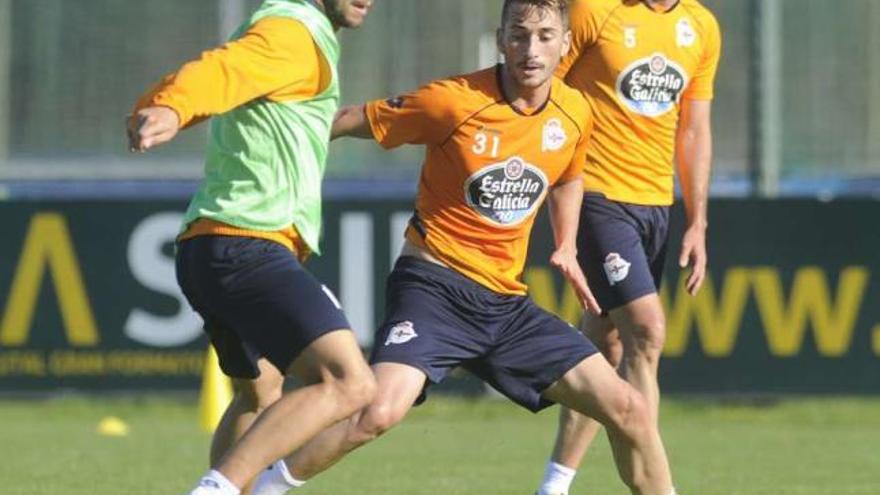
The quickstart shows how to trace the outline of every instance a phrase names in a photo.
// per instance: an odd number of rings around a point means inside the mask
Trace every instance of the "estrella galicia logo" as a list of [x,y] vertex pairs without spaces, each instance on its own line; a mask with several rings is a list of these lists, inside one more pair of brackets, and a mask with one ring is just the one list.
[[657,53],[646,58],[638,60],[626,68],[618,77],[617,86],[618,98],[631,110],[639,114],[649,117],[658,117],[672,110],[678,102],[681,94],[686,86],[687,76],[681,67],[661,54]]
[[548,188],[548,179],[542,170],[526,162],[521,157],[513,157],[503,162],[487,166],[474,174],[464,183],[464,191],[468,205],[489,221],[500,226],[512,226],[520,223],[530,216],[539,206]]

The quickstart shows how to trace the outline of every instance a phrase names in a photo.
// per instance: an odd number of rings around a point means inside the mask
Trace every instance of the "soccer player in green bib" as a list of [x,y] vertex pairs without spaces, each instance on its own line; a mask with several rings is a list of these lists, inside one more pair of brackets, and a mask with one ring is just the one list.
[[[211,469],[201,479],[190,495],[238,495],[259,472],[305,443],[318,432],[364,408],[374,396],[375,382],[335,296],[300,265],[310,253],[319,253],[321,189],[332,122],[340,99],[337,65],[340,51],[336,30],[361,26],[373,0],[266,0],[225,45],[207,52],[167,77],[140,98],[128,123],[130,150],[144,152],[173,139],[179,131],[211,117],[204,180],[190,203],[177,246],[177,277],[184,294],[201,317],[224,372],[233,378],[235,396],[216,431],[211,448]],[[296,375],[305,385],[283,394],[282,385],[286,375]]]

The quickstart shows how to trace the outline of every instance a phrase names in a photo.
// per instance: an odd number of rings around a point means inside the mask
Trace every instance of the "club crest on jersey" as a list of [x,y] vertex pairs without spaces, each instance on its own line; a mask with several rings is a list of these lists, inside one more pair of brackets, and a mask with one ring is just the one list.
[[611,286],[613,286],[625,280],[628,274],[631,264],[617,253],[611,253],[606,256],[604,266],[604,270]]
[[542,147],[542,151],[557,151],[564,147],[567,140],[567,135],[560,119],[556,118],[551,118],[545,124],[543,130]]
[[399,109],[403,107],[404,103],[404,98],[401,96],[396,97],[390,98],[386,100],[386,104],[390,107],[395,109]]
[[464,184],[464,192],[467,204],[489,222],[501,226],[513,226],[522,222],[532,215],[541,203],[547,190],[549,181],[543,171],[519,157],[513,157],[505,161],[487,166],[474,173]]
[[638,60],[622,71],[617,81],[617,91],[618,97],[631,111],[647,117],[658,117],[674,109],[687,83],[687,76],[680,66],[658,52],[648,57]]
[[414,324],[410,321],[403,321],[393,326],[390,330],[387,338],[384,344],[386,346],[393,344],[403,344],[412,340],[418,336],[414,329]]
[[677,47],[688,47],[693,46],[698,36],[687,18],[681,18],[676,25],[676,31]]
[[634,26],[625,26],[623,31],[624,39],[624,47],[631,49],[637,47],[637,28]]

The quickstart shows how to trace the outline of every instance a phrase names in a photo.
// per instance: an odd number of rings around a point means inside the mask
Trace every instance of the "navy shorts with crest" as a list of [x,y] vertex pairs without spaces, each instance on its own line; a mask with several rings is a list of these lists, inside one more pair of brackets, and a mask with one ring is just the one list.
[[235,378],[253,379],[259,376],[258,359],[265,358],[284,374],[302,351],[318,338],[334,330],[349,329],[349,324],[334,295],[302,266],[294,254],[281,244],[257,238],[229,236],[202,236],[178,242],[176,269],[179,284],[191,305],[204,318],[204,328],[217,352],[221,368],[225,374]]
[[534,412],[553,404],[540,394],[583,360],[598,352],[593,344],[572,326],[539,307],[528,296],[506,295],[497,293],[448,268],[411,257],[401,257],[387,280],[386,316],[376,335],[370,363],[391,362],[405,364],[423,371],[431,383],[440,383],[455,367],[462,366],[520,405]]
[[659,291],[666,258],[669,229],[669,208],[664,206],[644,206],[611,201],[599,193],[588,192],[584,195],[578,234],[578,255],[579,263],[587,278],[590,288],[604,312],[618,308],[646,295]]

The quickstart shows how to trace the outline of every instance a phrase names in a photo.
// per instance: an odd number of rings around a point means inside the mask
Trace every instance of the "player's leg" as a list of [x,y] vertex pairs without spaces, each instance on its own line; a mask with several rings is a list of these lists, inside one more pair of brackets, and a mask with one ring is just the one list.
[[304,350],[291,367],[300,378],[310,384],[285,394],[261,414],[253,425],[220,462],[215,468],[236,486],[243,486],[269,465],[287,455],[326,428],[352,415],[370,403],[374,396],[375,384],[372,374],[364,362],[352,332],[344,330],[329,333],[319,338]]
[[[260,370],[260,376],[255,379],[233,379],[233,398],[226,410],[213,435],[210,451],[210,465],[215,466],[234,444],[247,431],[262,412],[281,397],[284,377],[277,369],[265,360],[261,360],[257,363]],[[250,492],[249,484],[242,489],[242,493],[246,494]]]
[[[567,494],[577,469],[593,440],[601,428],[601,424],[595,420],[565,407],[560,407],[559,424],[552,457],[545,468],[544,476],[538,491],[538,495]],[[581,323],[581,330],[598,348],[615,369],[621,361],[623,350],[618,332],[609,317],[586,314]]]
[[566,406],[580,413],[594,418],[604,425],[608,433],[618,471],[622,479],[636,495],[669,495],[674,494],[669,466],[660,436],[645,398],[619,376],[602,356],[591,356],[573,368],[556,383],[544,392],[544,397]]
[[[617,330],[618,339],[599,339],[592,327],[586,329],[610,360],[625,376],[634,378],[633,385],[645,395],[655,419],[659,397],[656,372],[665,333],[662,309],[648,313],[646,309],[660,307],[657,294],[665,256],[666,229],[668,214],[666,210],[615,203],[598,194],[588,193],[584,198],[578,242],[579,261],[602,308],[608,311],[609,325]],[[548,464],[539,494],[555,493],[543,488],[550,485],[559,493],[567,493],[567,487],[597,431],[599,425],[573,411],[563,411],[553,457]],[[657,305],[645,304],[645,301],[656,301]],[[637,316],[630,313],[634,310],[638,312]],[[604,335],[613,337],[613,332]]]
[[[308,386],[285,395],[266,408],[243,437],[218,461],[194,493],[235,493],[268,464],[293,450],[322,429],[356,412],[372,399],[376,385],[347,322],[332,294],[302,267],[290,251],[278,244],[256,238],[198,237],[181,243],[178,252],[178,277],[189,300],[202,315],[224,372],[242,383],[251,382],[251,391],[264,380],[269,391],[283,372],[295,371]],[[276,434],[265,434],[279,424],[297,425],[296,432],[284,428]]]
[[[243,341],[234,330],[227,325],[218,308],[226,304],[228,295],[217,293],[222,291],[217,282],[218,277],[230,275],[231,270],[219,274],[212,266],[219,265],[233,266],[239,258],[247,259],[253,255],[252,239],[244,238],[203,237],[182,242],[178,246],[176,260],[176,273],[179,284],[191,305],[203,318],[205,330],[220,359],[224,373],[232,378],[233,397],[214,432],[209,453],[209,466],[215,466],[231,447],[250,427],[262,411],[281,397],[284,376],[277,368],[265,359],[260,359],[249,343]],[[245,486],[242,493],[248,493],[249,486]]]
[[334,425],[320,433],[287,458],[277,462],[269,469],[264,471],[256,481],[253,495],[281,495],[292,489],[300,487],[313,477],[328,469],[353,450],[373,440],[401,422],[422,392],[425,385],[426,376],[421,370],[400,363],[378,363],[372,367],[377,383],[377,393],[372,403],[360,412],[345,420]]
[[671,495],[672,489],[666,457],[656,429],[651,420],[644,398],[621,378],[593,344],[581,333],[557,317],[538,307],[529,299],[523,300],[485,358],[466,366],[515,402],[533,411],[537,411],[556,403],[595,418],[608,428],[622,480],[637,494],[652,495]]
[[483,305],[470,309],[468,302],[480,298],[472,292],[489,292],[449,269],[423,261],[405,257],[400,259],[388,279],[386,301],[387,313],[383,325],[377,330],[371,358],[378,385],[378,396],[369,407],[358,416],[323,433],[288,458],[288,463],[275,471],[288,472],[286,477],[268,471],[261,474],[254,495],[276,495],[314,476],[331,466],[348,452],[369,441],[399,422],[410,408],[421,399],[427,382],[438,383],[459,363],[473,358],[481,351],[481,330],[473,325],[473,316],[483,309]]
[[658,295],[654,293],[639,298],[621,307],[611,311],[611,317],[618,329],[623,346],[623,358],[619,369],[621,375],[646,398],[653,420],[657,420],[660,395],[658,380],[659,363],[665,340],[665,315]]
[[280,372],[267,362],[263,361],[260,366],[261,372],[260,377],[254,380],[242,379],[232,379],[233,398],[222,417],[213,435],[210,452],[210,464],[215,465],[228,450],[244,433],[253,423],[261,412],[281,397],[283,378]]

